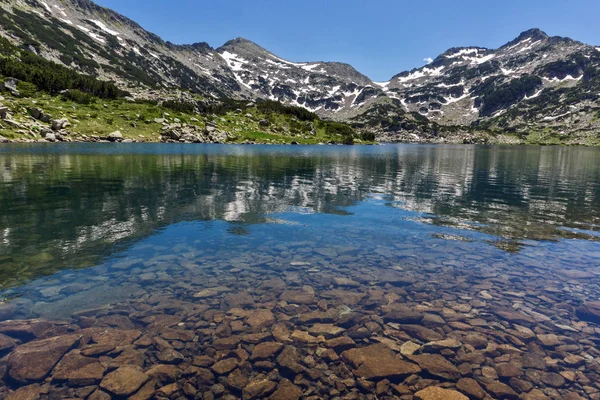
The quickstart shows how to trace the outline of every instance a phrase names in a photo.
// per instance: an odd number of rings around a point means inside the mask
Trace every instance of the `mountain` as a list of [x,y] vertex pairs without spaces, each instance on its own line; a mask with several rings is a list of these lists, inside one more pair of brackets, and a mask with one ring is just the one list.
[[348,64],[332,62],[298,62],[286,60],[243,38],[234,39],[215,49],[205,43],[176,45],[163,40],[122,15],[86,0],[11,0],[0,3],[0,34],[21,47],[73,69],[111,81],[138,98],[160,99],[185,92],[193,92],[208,98],[267,99],[305,108],[323,118],[350,123],[360,130],[375,132],[380,140],[441,141],[469,141],[474,140],[585,143],[595,142],[598,138],[600,102],[600,48],[561,37],[551,37],[537,29],[526,31],[500,48],[460,47],[448,50],[423,67],[399,73],[386,82],[374,82]]

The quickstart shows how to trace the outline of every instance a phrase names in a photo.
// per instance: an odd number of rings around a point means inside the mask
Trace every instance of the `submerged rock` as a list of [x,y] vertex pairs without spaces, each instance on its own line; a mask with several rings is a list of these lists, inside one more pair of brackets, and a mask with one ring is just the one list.
[[39,382],[45,378],[64,355],[72,348],[80,342],[81,335],[64,335],[31,342],[18,347],[10,354],[7,365],[9,374],[11,378],[18,382],[25,383]]
[[595,323],[600,325],[600,301],[590,301],[584,303],[579,307],[577,309],[576,313],[578,317],[582,320]]
[[148,375],[143,372],[141,368],[133,366],[124,366],[106,375],[100,384],[100,387],[117,396],[128,396],[134,393],[149,379]]
[[420,372],[421,368],[415,364],[404,361],[396,357],[394,353],[386,346],[382,344],[376,344],[367,347],[348,350],[342,353],[342,359],[355,368],[354,373],[359,377],[365,379],[403,377]]

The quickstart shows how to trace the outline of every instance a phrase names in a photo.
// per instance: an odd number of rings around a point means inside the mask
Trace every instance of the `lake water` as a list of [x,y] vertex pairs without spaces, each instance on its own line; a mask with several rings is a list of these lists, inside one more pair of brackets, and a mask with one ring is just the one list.
[[[375,393],[406,399],[425,387],[440,386],[479,398],[469,391],[485,390],[490,397],[600,398],[600,326],[575,312],[582,303],[600,300],[600,150],[594,148],[397,145],[341,147],[327,146],[115,145],[75,144],[71,145],[11,145],[0,147],[0,248],[1,320],[42,318],[55,322],[55,332],[65,335],[93,329],[140,333],[127,347],[146,378],[132,393],[150,386],[164,397],[179,398],[195,391],[208,398],[265,397],[294,398],[298,389],[305,398],[367,398]],[[53,364],[42,376],[52,378],[48,391],[71,397],[118,393],[106,382],[111,371],[124,364],[106,365],[101,374],[84,382],[58,377]],[[374,371],[369,360],[389,357],[420,367],[420,372]],[[15,376],[17,367],[8,362],[5,392],[43,380]],[[178,379],[152,375],[148,370],[157,363],[176,365],[182,375]],[[297,353],[299,369],[295,370],[280,359],[288,350]],[[93,356],[117,360],[123,352],[113,350]],[[272,354],[253,356],[263,343],[271,343]],[[221,360],[236,359],[230,370],[214,367]],[[179,354],[174,360],[160,358],[168,350]],[[78,344],[80,352],[96,340]],[[0,324],[0,332],[17,334]],[[211,377],[187,367],[210,371]],[[236,377],[245,385],[232,384]]]

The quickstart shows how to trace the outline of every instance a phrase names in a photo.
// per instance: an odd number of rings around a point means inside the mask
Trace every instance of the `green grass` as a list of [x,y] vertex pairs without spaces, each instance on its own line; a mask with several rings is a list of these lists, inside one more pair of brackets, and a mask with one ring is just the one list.
[[[9,97],[2,102],[9,107],[17,122],[31,121],[27,110],[34,107],[40,108],[54,119],[66,118],[73,124],[69,129],[72,139],[82,135],[104,137],[115,131],[120,131],[125,139],[132,139],[140,141],[157,142],[161,139],[162,124],[154,121],[165,116],[171,124],[177,118],[180,122],[197,126],[203,130],[207,122],[216,125],[217,129],[231,133],[233,137],[229,142],[236,143],[251,141],[257,143],[288,144],[294,141],[300,144],[343,143],[342,135],[328,134],[334,124],[316,119],[312,121],[301,121],[294,115],[260,111],[257,107],[248,108],[241,113],[230,111],[220,116],[215,116],[182,111],[176,111],[147,102],[134,102],[122,99],[108,100],[94,98],[90,104],[77,103],[63,96],[54,96],[41,92],[37,92],[31,97],[22,98]],[[0,129],[0,135],[10,139],[29,139],[40,138],[39,134],[34,137],[27,133],[19,133],[16,128]],[[260,124],[261,119],[270,121],[267,127]]]

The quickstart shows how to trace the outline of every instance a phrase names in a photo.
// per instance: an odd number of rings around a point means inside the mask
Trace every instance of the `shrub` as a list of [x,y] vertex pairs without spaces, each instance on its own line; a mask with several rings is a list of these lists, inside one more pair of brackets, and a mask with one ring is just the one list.
[[375,141],[375,133],[371,132],[362,132],[360,136],[363,141]]
[[68,100],[70,100],[80,104],[84,104],[86,105],[96,101],[95,97],[89,94],[76,89],[65,91],[67,92],[63,93],[63,97]]
[[175,111],[187,113],[194,113],[196,109],[196,103],[187,101],[177,100],[167,100],[162,103],[162,107]]
[[22,97],[30,97],[34,96],[38,89],[35,84],[28,83],[30,82],[19,81],[17,84],[17,89]]

